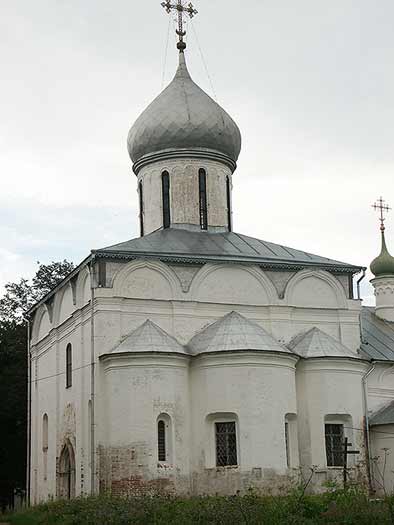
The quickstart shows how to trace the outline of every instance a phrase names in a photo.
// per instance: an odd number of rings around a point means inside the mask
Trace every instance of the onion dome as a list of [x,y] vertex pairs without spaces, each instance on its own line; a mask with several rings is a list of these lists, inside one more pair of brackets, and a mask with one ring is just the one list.
[[187,68],[184,53],[180,51],[179,58],[179,67],[173,80],[168,86],[148,107],[140,116],[130,130],[128,138],[128,149],[136,174],[144,166],[155,161],[172,158],[205,158],[222,161],[234,171],[241,149],[241,135],[238,127],[231,117],[208,95],[192,80]]
[[382,247],[380,255],[372,262],[370,267],[371,271],[375,276],[375,277],[379,277],[385,275],[394,275],[394,258],[389,252],[386,245],[384,230],[382,230]]

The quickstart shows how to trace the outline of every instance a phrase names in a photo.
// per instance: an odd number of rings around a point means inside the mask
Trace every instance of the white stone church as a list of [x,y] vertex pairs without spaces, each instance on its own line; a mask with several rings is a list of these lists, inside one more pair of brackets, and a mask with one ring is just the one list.
[[[178,69],[172,82],[139,117],[129,132],[128,147],[138,183],[141,237],[92,252],[66,279],[31,310],[31,428],[29,489],[32,504],[51,498],[69,498],[90,493],[135,494],[175,493],[182,494],[233,494],[254,488],[263,492],[278,492],[296,483],[300,475],[314,469],[312,487],[319,491],[329,479],[341,479],[344,461],[343,444],[346,437],[359,454],[348,455],[349,477],[380,491],[384,475],[387,483],[393,482],[394,458],[394,260],[388,253],[383,237],[382,253],[372,264],[377,308],[365,308],[353,291],[365,272],[363,268],[235,233],[232,227],[232,181],[241,147],[241,133],[232,118],[192,80],[186,65],[184,44],[181,38]],[[382,472],[384,448],[393,449],[386,472]]]

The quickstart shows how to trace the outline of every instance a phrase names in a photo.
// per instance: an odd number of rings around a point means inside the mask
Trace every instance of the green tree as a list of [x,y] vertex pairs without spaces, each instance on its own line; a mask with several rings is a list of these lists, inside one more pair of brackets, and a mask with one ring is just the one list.
[[0,321],[22,323],[24,314],[37,302],[41,299],[57,285],[66,276],[74,269],[74,264],[65,260],[60,262],[53,262],[47,265],[42,264],[38,262],[38,269],[35,275],[31,281],[23,278],[18,282],[14,283],[9,283],[5,285],[5,294],[0,300]]
[[22,279],[16,283],[8,283],[5,287],[5,294],[0,300],[0,451],[0,508],[11,503],[14,488],[25,488],[26,466],[27,436],[27,330],[25,316],[28,310],[66,277],[74,268],[74,264],[65,260],[47,265],[38,263],[38,269],[32,280]]

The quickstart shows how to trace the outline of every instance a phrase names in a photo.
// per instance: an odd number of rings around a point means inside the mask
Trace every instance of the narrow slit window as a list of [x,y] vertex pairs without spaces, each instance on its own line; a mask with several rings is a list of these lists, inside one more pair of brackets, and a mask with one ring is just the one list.
[[226,187],[227,207],[227,211],[228,231],[231,232],[232,230],[232,222],[231,201],[231,185],[229,176],[227,176],[226,179]]
[[167,460],[166,439],[166,432],[165,423],[163,420],[159,420],[157,425],[158,439],[158,461],[160,462],[164,462]]
[[66,348],[66,388],[70,388],[72,385],[72,345],[68,344]]
[[99,260],[98,267],[98,281],[99,287],[106,287],[106,261],[104,260]]
[[42,438],[43,452],[43,473],[44,481],[48,480],[47,479],[48,463],[48,415],[44,413],[43,420]]
[[142,182],[140,182],[138,187],[139,189],[139,207],[140,213],[139,217],[140,221],[140,236],[143,237],[144,235],[144,216],[143,197],[143,189]]
[[200,222],[200,226],[202,230],[208,230],[207,202],[207,190],[206,171],[203,169],[199,169],[199,202]]
[[290,450],[289,431],[289,424],[286,420],[285,425],[285,438],[286,454],[287,468],[290,468]]
[[237,455],[236,422],[215,422],[216,446],[216,464],[218,467],[233,466],[237,466],[238,462]]
[[327,466],[332,467],[343,467],[344,463],[343,445],[344,437],[344,428],[343,424],[325,424],[325,442],[326,446]]
[[171,220],[170,215],[170,182],[169,173],[165,170],[162,174],[162,188],[163,210],[163,227],[166,229],[170,227]]

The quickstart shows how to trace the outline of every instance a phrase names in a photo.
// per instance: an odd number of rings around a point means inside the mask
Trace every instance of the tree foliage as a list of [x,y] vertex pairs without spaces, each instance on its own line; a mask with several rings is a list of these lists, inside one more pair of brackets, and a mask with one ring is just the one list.
[[53,262],[47,265],[42,264],[38,262],[38,269],[35,275],[31,281],[23,278],[18,282],[14,283],[9,283],[5,285],[5,294],[0,300],[0,321],[14,323],[22,323],[24,315],[29,309],[55,287],[66,276],[74,269],[74,264],[65,260],[60,262]]
[[66,260],[46,265],[38,263],[37,272],[31,281],[23,278],[18,282],[5,285],[5,294],[0,300],[0,475],[0,508],[11,503],[14,488],[25,488],[26,468],[27,434],[27,372],[28,368],[27,345],[27,333],[25,317],[27,310],[43,297],[74,269],[74,265]]

